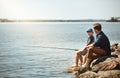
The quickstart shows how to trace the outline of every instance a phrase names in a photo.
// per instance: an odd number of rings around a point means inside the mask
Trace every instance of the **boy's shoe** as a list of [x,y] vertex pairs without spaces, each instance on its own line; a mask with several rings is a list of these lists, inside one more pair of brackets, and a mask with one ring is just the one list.
[[74,67],[72,69],[73,71],[77,71],[81,68],[78,66]]
[[72,67],[77,67],[76,64],[73,64]]

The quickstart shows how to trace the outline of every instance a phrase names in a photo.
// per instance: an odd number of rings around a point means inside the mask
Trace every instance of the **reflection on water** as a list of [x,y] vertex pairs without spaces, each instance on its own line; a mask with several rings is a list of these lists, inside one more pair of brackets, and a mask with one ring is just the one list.
[[[75,49],[78,48],[82,48],[86,42],[87,36],[85,30],[93,24],[94,23],[71,23],[73,24],[68,23],[64,24],[65,23],[58,23],[60,24],[55,23],[51,24],[51,23],[44,24],[38,23],[40,24],[35,24],[31,23],[33,24],[0,24],[0,78],[4,77],[15,78],[49,78],[47,77],[54,78],[73,78],[75,77],[73,74],[64,72],[67,68],[73,64],[75,56],[74,57],[75,53],[73,50],[52,49],[48,48],[32,47],[30,46],[43,46],[54,47],[67,48],[71,48]],[[120,42],[120,35],[119,37],[120,32],[119,31],[120,27],[120,23],[102,23],[103,25],[103,29],[110,39],[111,43],[118,42]]]

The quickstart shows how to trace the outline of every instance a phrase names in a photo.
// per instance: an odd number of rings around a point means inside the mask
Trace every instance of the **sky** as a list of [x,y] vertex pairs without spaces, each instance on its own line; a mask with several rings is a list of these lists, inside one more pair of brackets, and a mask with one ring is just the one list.
[[120,0],[0,0],[0,18],[17,19],[108,19],[113,16],[116,17],[120,17]]

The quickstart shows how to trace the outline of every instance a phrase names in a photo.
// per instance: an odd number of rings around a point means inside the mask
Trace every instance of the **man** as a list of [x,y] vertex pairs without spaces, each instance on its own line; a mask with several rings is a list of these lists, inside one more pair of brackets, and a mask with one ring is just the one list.
[[88,49],[86,61],[84,65],[83,65],[81,69],[87,69],[85,70],[89,69],[90,65],[92,61],[93,60],[101,56],[107,56],[111,55],[110,44],[108,37],[103,33],[101,24],[97,23],[96,22],[93,26],[94,30],[96,34],[96,41],[92,44],[87,46],[87,51]]
[[[82,49],[84,50],[78,50],[76,53],[75,65],[73,66],[74,68],[74,70],[78,70],[79,69],[78,65],[79,66],[78,64],[80,60],[80,67],[83,63],[83,60],[82,55],[86,55],[87,51],[86,47],[94,42],[94,39],[93,32],[92,28],[88,28],[86,31],[89,37],[88,38],[86,46]],[[75,69],[75,67],[76,67],[76,68]]]

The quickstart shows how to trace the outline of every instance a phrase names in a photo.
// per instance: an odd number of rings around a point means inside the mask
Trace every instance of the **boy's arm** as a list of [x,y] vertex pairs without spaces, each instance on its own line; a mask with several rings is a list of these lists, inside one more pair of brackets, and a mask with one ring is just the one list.
[[92,36],[91,35],[88,39],[86,46],[87,46],[93,43],[94,41],[94,37]]
[[86,48],[93,47],[95,46],[92,44],[89,45],[87,45]]

